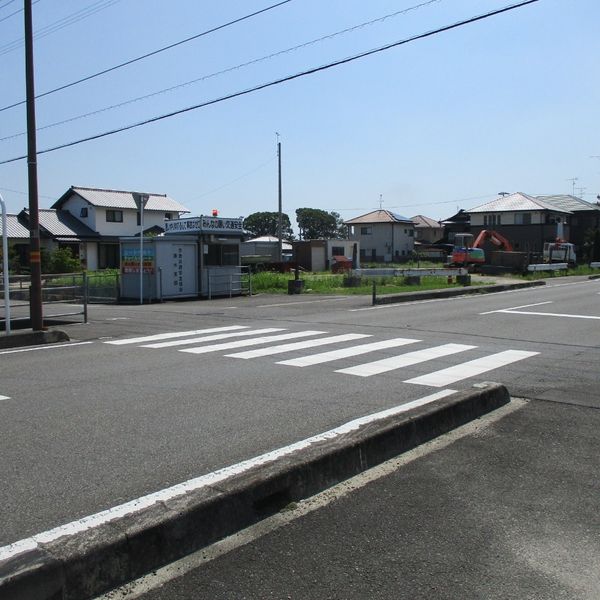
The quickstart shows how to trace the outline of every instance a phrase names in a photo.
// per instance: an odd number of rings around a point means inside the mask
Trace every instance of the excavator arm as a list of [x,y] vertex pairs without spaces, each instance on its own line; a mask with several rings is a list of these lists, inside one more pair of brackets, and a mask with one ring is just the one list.
[[510,252],[513,251],[512,244],[502,235],[498,232],[493,230],[482,230],[479,234],[475,240],[473,244],[473,248],[481,248],[486,240],[488,240],[496,246]]

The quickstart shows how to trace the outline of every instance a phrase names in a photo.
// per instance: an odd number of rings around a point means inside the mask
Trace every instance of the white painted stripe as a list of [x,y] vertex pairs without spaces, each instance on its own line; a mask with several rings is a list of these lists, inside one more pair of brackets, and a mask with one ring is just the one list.
[[214,341],[224,339],[228,339],[232,337],[249,336],[261,334],[272,333],[280,331],[285,331],[285,328],[266,328],[262,329],[241,331],[229,333],[216,334],[208,336],[204,336],[166,342],[160,342],[155,344],[141,345],[145,348],[159,348],[172,347],[184,345],[188,345],[194,343],[202,343],[210,341]]
[[451,343],[432,348],[425,349],[387,358],[372,362],[338,370],[334,372],[354,375],[363,377],[367,377],[412,365],[476,348],[476,346]]
[[398,347],[422,341],[417,339],[397,338],[336,350],[310,355],[303,357],[281,361],[275,364],[290,365],[288,366],[304,367],[329,362],[341,359],[360,355],[380,350]]
[[571,314],[555,313],[550,313],[529,311],[505,310],[503,311],[495,311],[510,314],[530,315],[535,316],[545,316],[561,318],[570,318],[581,319],[596,320],[600,320],[600,316],[580,315]]
[[539,306],[554,303],[551,301],[541,302],[537,303],[518,306],[509,308],[501,309],[490,311],[479,313],[481,315],[486,315],[501,312],[511,311],[534,306]]
[[298,301],[293,301],[281,303],[272,304],[264,305],[257,305],[256,308],[260,308],[281,307],[301,305],[308,304],[330,302],[335,301],[348,300],[352,298],[352,296],[338,296],[338,297],[323,299],[316,300]]
[[0,395],[0,400],[7,400],[11,398],[7,396]]
[[237,358],[246,359],[282,353],[336,343],[354,340],[372,336],[365,334],[345,334],[341,335],[318,339],[279,345],[227,355],[225,356]]
[[131,338],[109,341],[103,343],[114,345],[136,344],[161,340],[179,338],[187,336],[204,334],[243,329],[247,329],[247,326],[228,326],[224,327],[220,327],[196,330],[176,332],[167,333]]
[[512,350],[508,350],[482,358],[474,360],[442,370],[405,381],[405,383],[409,383],[434,387],[441,387],[468,378],[473,377],[498,368],[539,354],[539,352],[533,352]]
[[48,543],[61,537],[73,535],[96,527],[121,517],[138,512],[150,506],[217,483],[247,471],[256,466],[271,462],[317,443],[325,441],[356,430],[362,426],[430,403],[453,394],[455,390],[447,389],[389,409],[353,420],[336,428],[273,451],[261,455],[147,495],[117,506],[18,541],[0,548],[0,561],[6,560],[26,551],[36,549],[40,543]]
[[218,351],[263,344],[271,342],[312,336],[327,333],[323,331],[312,331],[307,331],[297,332],[270,336],[266,336],[224,343],[179,350],[181,352],[196,354],[200,354]]
[[93,344],[95,342],[89,341],[84,342],[77,342],[65,344],[52,344],[41,346],[1,351],[0,354],[11,354],[16,353],[31,352],[41,350],[52,350],[62,348],[67,348],[85,345]]

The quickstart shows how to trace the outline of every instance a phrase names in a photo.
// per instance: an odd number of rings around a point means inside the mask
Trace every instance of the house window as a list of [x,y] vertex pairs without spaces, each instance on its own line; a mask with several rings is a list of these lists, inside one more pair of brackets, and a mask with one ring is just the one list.
[[530,225],[531,223],[531,213],[517,213],[515,216],[515,224],[524,225]]
[[371,235],[372,233],[372,227],[361,227],[360,230],[361,235]]
[[170,220],[174,217],[172,217],[172,213],[168,212],[170,213],[165,213],[165,220]]
[[332,247],[332,255],[335,256],[344,256],[345,254],[344,247],[334,247],[336,246]]
[[88,208],[86,207],[82,207],[80,210],[80,217],[83,218],[87,218],[88,216]]
[[136,222],[137,226],[140,226],[141,224],[141,214],[139,210],[136,214]]
[[414,237],[414,232],[415,234],[414,230],[409,230],[408,232],[408,236],[410,237]]
[[123,222],[123,211],[121,210],[106,210],[106,222],[116,222],[120,223]]

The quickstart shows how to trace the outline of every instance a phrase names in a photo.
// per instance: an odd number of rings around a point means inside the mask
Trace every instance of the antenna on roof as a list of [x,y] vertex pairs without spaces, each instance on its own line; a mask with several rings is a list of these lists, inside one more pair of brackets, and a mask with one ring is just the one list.
[[379,197],[379,210],[382,210],[382,206],[383,202],[382,198],[382,194],[380,194]]
[[504,197],[508,195],[510,195],[510,193],[506,192],[499,192],[498,195],[502,197]]
[[572,183],[572,195],[575,196],[575,182],[578,181],[578,177],[574,177],[572,178],[568,178],[565,180],[573,182]]

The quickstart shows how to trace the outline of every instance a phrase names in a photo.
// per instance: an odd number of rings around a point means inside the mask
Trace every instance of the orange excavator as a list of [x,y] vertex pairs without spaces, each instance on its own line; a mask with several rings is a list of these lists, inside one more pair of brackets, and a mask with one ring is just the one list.
[[473,234],[467,233],[456,234],[453,251],[449,259],[449,264],[453,266],[462,266],[477,265],[485,263],[485,254],[482,247],[487,240],[496,246],[505,251],[513,252],[512,244],[506,238],[496,231],[492,230],[482,230],[474,240]]

